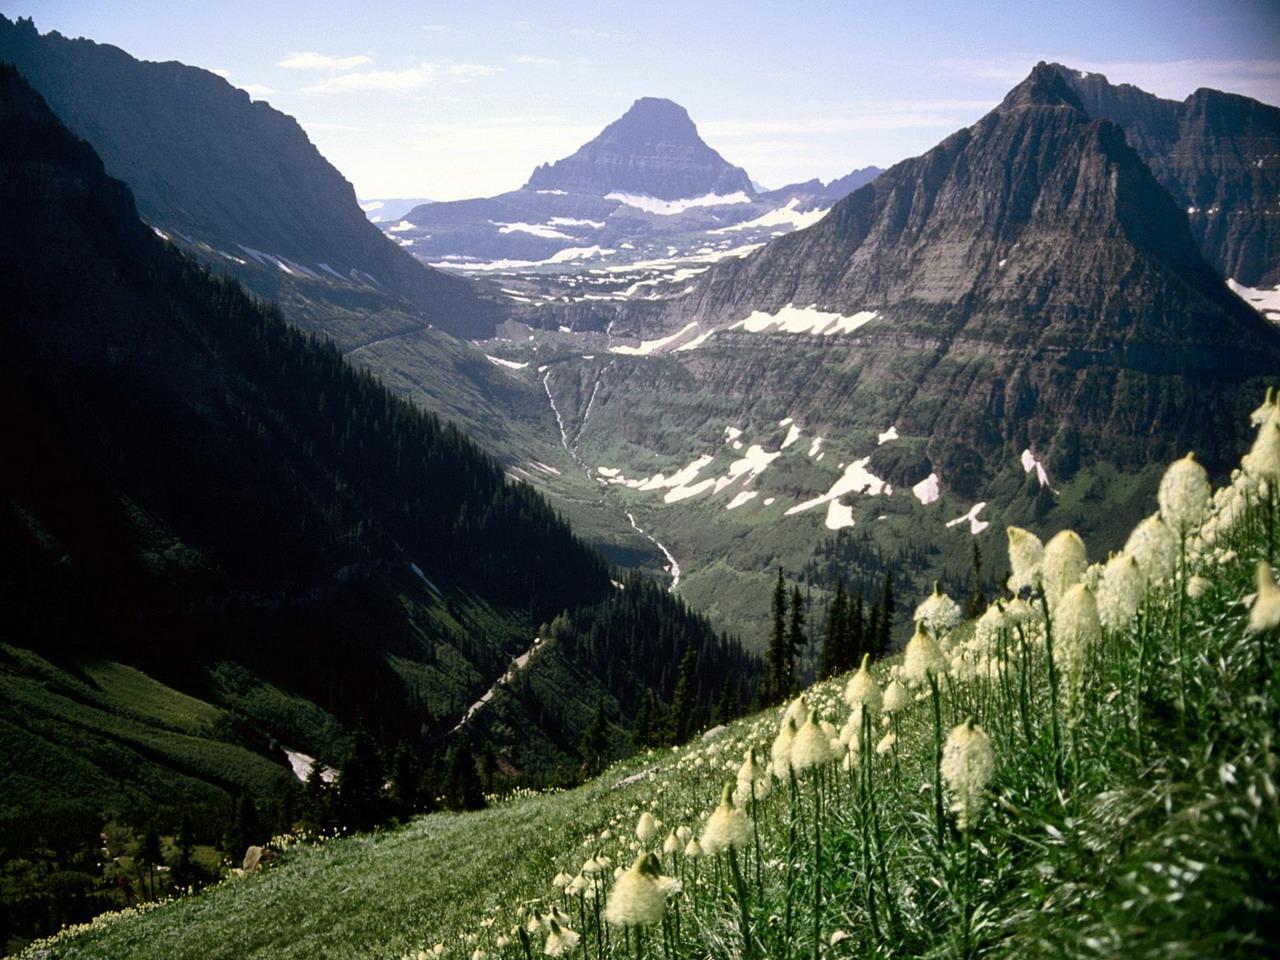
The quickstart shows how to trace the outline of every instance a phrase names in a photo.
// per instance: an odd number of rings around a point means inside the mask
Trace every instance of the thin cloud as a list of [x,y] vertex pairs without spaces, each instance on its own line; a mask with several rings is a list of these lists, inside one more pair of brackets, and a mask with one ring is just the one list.
[[276,66],[287,69],[310,71],[345,71],[374,62],[370,57],[361,55],[342,57],[335,57],[312,51],[290,53],[287,57],[277,62]]
[[535,65],[545,65],[549,66],[560,65],[560,60],[553,58],[529,55],[521,55],[516,57],[515,62],[520,64]]
[[254,98],[261,99],[275,92],[273,88],[263,84],[251,83],[240,85],[240,88]]
[[918,100],[872,101],[850,104],[844,112],[826,112],[818,116],[791,116],[777,120],[724,120],[699,123],[699,130],[705,137],[715,140],[756,140],[761,137],[770,138],[786,135],[805,137],[883,130],[954,128],[971,122],[994,105],[992,100]]
[[447,25],[441,24],[428,24],[421,27],[425,32],[438,33],[450,32],[453,29]]
[[303,87],[300,92],[312,94],[340,94],[365,92],[408,93],[421,92],[447,82],[463,82],[500,73],[500,68],[477,64],[441,64],[424,62],[415,66],[400,70],[356,71],[328,77]]

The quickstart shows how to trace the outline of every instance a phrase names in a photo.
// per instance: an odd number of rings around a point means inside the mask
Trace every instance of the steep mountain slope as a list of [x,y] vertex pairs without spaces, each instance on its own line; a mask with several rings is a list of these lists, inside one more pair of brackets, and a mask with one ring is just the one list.
[[1129,84],[1112,85],[1103,75],[1071,70],[1055,63],[1054,68],[1076,92],[1089,116],[1110,120],[1124,129],[1128,141],[1179,206],[1186,210],[1193,233],[1206,259],[1224,276],[1251,287],[1280,285],[1280,210],[1275,201],[1280,192],[1280,108],[1239,95],[1201,88],[1182,102],[1161,99]]
[[[1042,64],[990,114],[920,157],[901,162],[838,203],[824,219],[746,256],[717,263],[674,296],[643,302],[593,303],[593,348],[553,364],[545,375],[583,463],[683,564],[682,595],[744,633],[767,613],[764,569],[779,562],[796,571],[840,562],[857,577],[892,567],[905,577],[966,583],[974,540],[984,549],[1006,522],[1072,523],[1111,547],[1153,481],[1149,464],[1190,449],[1219,469],[1241,440],[1230,428],[1254,395],[1248,382],[1280,373],[1280,334],[1235,296],[1198,250],[1186,217],[1112,122],[1092,117],[1059,70]],[[1090,508],[1104,494],[1116,504],[1106,516]],[[727,609],[731,597],[748,598],[737,610]]]
[[317,151],[296,122],[212,73],[175,62],[140,62],[117,48],[49,33],[40,36],[31,20],[0,18],[0,60],[14,63],[73,131],[93,144],[110,174],[131,186],[142,217],[209,265],[232,273],[263,295],[271,297],[318,326],[337,326],[331,313],[397,311],[406,315],[398,326],[429,323],[464,336],[492,331],[496,310],[462,280],[424,269],[365,219],[351,186]]
[[[17,456],[0,479],[0,582],[8,643],[36,654],[0,656],[4,689],[24,708],[3,711],[5,743],[24,756],[57,754],[67,759],[41,798],[20,769],[6,769],[6,802],[26,811],[76,797],[75,782],[128,784],[109,798],[91,789],[80,803],[191,799],[181,777],[201,781],[199,796],[261,783],[261,754],[278,742],[335,760],[350,726],[363,719],[387,742],[436,743],[524,650],[540,624],[562,613],[588,624],[613,595],[607,568],[530,486],[514,482],[455,428],[397,398],[369,375],[352,369],[332,344],[305,336],[226,278],[213,278],[142,224],[124,185],[108,177],[91,147],[73,137],[11,67],[0,67],[0,393],[0,424]],[[595,677],[565,642],[536,658],[536,676],[565,688],[552,724],[540,715],[537,689],[503,706],[506,759],[512,771],[564,763],[599,700],[624,727],[629,703],[665,664],[649,646],[635,647],[633,617],[619,616],[593,642],[644,653]],[[77,686],[101,657],[140,668],[158,682],[218,704],[205,712],[217,727],[189,740],[160,739],[152,714],[96,703]],[[666,626],[660,642],[699,650],[718,673],[750,683],[753,663],[664,593],[654,590],[642,613]],[[205,756],[218,744],[242,748],[222,763]],[[91,781],[76,768],[98,764]]]
[[702,140],[686,110],[670,100],[647,97],[636,100],[627,112],[569,157],[536,167],[525,187],[529,189],[604,195],[615,191],[671,201],[711,194],[754,193],[745,169],[732,166]]

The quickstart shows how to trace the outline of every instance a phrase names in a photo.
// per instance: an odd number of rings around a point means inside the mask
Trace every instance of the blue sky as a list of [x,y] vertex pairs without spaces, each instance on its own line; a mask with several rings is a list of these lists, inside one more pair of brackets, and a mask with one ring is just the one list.
[[1049,2],[699,2],[426,2],[310,3],[234,0],[0,0],[6,16],[34,16],[37,27],[114,44],[143,59],[177,60],[222,72],[231,82],[297,118],[322,152],[352,181],[361,197],[417,196],[447,199],[493,194],[522,185],[533,165],[569,154],[641,96],[668,96],[687,107],[707,142],[768,187],[814,176],[829,179],[870,163],[884,166],[927,149],[948,133],[979,118],[1040,59],[1053,59],[1180,100],[1198,86],[1216,86],[1280,104],[1280,0]]

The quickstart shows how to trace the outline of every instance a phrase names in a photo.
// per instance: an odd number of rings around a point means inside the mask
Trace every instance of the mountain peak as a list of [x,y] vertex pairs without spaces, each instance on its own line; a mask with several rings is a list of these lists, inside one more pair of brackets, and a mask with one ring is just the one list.
[[745,170],[730,164],[702,140],[686,109],[668,98],[643,97],[636,100],[626,112],[568,158],[535,168],[525,188],[559,191],[599,196],[614,192],[645,195],[669,201],[712,194],[755,193]]
[[1084,107],[1078,94],[1065,77],[1066,67],[1041,61],[1032,70],[1028,77],[1009,92],[999,107],[1004,110],[1032,107],[1045,107],[1064,106],[1083,111]]

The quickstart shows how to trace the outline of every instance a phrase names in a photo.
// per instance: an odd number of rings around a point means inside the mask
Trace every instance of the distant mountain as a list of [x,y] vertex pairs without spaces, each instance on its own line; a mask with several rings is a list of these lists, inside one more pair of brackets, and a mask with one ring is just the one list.
[[570,193],[606,195],[615,192],[671,201],[707,195],[754,194],[747,171],[731,165],[703,141],[684,107],[666,99],[647,97],[636,100],[626,113],[569,157],[535,168],[525,188],[535,190],[562,190]]
[[415,207],[432,203],[433,200],[425,198],[361,198],[359,203],[367,218],[374,223],[386,223],[393,224]]
[[[1042,63],[987,116],[923,155],[900,163],[844,199],[819,224],[774,241],[753,256],[721,263],[702,275],[691,294],[671,301],[664,329],[676,330],[696,321],[670,348],[712,329],[722,329],[712,341],[727,344],[751,340],[752,334],[726,328],[753,314],[776,314],[795,308],[869,318],[856,325],[859,365],[871,369],[881,353],[894,352],[899,366],[916,371],[897,381],[891,418],[901,431],[928,438],[929,458],[944,480],[977,492],[984,462],[1011,445],[1051,452],[1061,443],[1117,463],[1140,463],[1192,446],[1208,458],[1229,456],[1238,439],[1223,437],[1220,424],[1241,379],[1280,371],[1280,335],[1235,297],[1198,252],[1185,213],[1161,186],[1115,124],[1092,116],[1061,70]],[[840,406],[857,408],[856,393]]]
[[399,222],[382,224],[398,242],[412,242],[411,252],[424,261],[461,270],[483,270],[537,266],[565,270],[586,264],[641,262],[685,253],[756,244],[813,221],[853,185],[875,175],[873,167],[825,185],[817,181],[759,194],[744,169],[732,165],[703,141],[685,108],[669,100],[646,97],[637,100],[624,114],[569,157],[537,167],[523,188],[495,196],[420,206],[404,214]]
[[797,198],[801,201],[799,208],[803,211],[820,208],[828,208],[834,203],[860,187],[872,181],[884,171],[880,167],[870,166],[856,169],[845,175],[824,184],[821,180],[817,179],[789,184],[774,190],[760,192],[762,198],[784,204]]
[[369,223],[359,207],[352,186],[319,154],[297,122],[210,72],[175,62],[141,62],[115,47],[38,31],[30,19],[10,20],[0,15],[0,60],[14,63],[72,130],[93,144],[111,174],[131,185],[142,218],[209,265],[232,273],[258,292],[280,301],[295,318],[323,326],[335,303],[345,311],[377,313],[395,309],[406,315],[404,326],[427,321],[461,335],[482,335],[492,330],[496,311],[463,281],[426,269]]
[[1113,85],[1101,74],[1076,71],[1054,64],[1054,68],[1079,96],[1084,109],[1093,117],[1110,120],[1124,129],[1127,140],[1187,215],[1194,235],[1207,260],[1223,275],[1252,288],[1280,285],[1280,215],[1275,202],[1280,193],[1280,108],[1239,95],[1201,88],[1181,102],[1164,100],[1128,84]]
[[[650,589],[619,613],[607,567],[528,484],[515,482],[455,428],[393,396],[374,378],[351,367],[331,343],[301,333],[226,277],[216,278],[159,238],[138,218],[129,189],[107,175],[92,148],[61,125],[38,94],[8,65],[0,65],[0,421],[13,462],[0,476],[0,601],[6,620],[0,659],[0,730],[8,755],[40,759],[36,767],[7,764],[0,777],[6,817],[69,803],[107,808],[228,802],[227,791],[271,789],[261,770],[286,771],[281,743],[337,761],[345,732],[362,719],[388,744],[437,744],[490,688],[491,708],[473,717],[510,770],[543,775],[575,755],[579,734],[600,702],[624,730],[646,686],[671,696],[679,657],[691,646],[710,672],[702,702],[707,709],[726,673],[748,692],[754,664],[662,590]],[[184,738],[140,721],[149,705],[86,703],[81,663],[121,662],[216,705],[200,709],[223,720]],[[493,686],[543,623],[559,616],[561,625],[509,695]],[[636,618],[661,627],[637,634]]]

